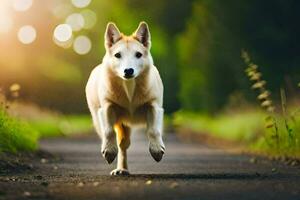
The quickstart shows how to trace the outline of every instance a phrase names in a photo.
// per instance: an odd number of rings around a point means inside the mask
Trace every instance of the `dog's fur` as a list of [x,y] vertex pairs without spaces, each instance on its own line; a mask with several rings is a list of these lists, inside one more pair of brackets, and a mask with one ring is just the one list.
[[[131,126],[137,124],[146,124],[146,131],[149,141],[149,150],[153,158],[158,162],[162,159],[165,149],[162,138],[163,124],[163,115],[164,111],[162,107],[163,101],[163,85],[158,70],[154,65],[150,51],[151,44],[149,28],[145,22],[141,22],[138,28],[131,36],[127,36],[121,33],[114,23],[108,23],[105,34],[105,43],[106,53],[101,64],[94,69],[91,74],[86,87],[86,95],[89,108],[93,119],[93,123],[98,134],[102,140],[101,152],[108,163],[112,163],[117,155],[117,168],[110,173],[113,175],[122,175],[129,174],[127,163],[127,159],[126,152],[130,144],[130,134]],[[124,77],[125,70],[131,67],[134,71],[133,76],[128,79]],[[137,51],[141,54],[138,58]]]

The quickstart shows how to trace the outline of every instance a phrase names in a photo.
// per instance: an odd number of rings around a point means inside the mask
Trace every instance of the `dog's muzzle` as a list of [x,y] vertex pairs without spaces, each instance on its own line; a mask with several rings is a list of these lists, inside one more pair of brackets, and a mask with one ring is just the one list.
[[132,68],[128,68],[124,70],[124,76],[127,80],[128,79],[132,78],[134,73],[134,69]]

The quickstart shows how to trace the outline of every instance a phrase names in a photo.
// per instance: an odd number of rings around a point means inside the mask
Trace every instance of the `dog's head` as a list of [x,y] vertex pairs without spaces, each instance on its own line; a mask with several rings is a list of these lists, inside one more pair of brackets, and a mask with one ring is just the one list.
[[114,23],[108,23],[105,34],[105,43],[106,53],[105,60],[111,68],[115,74],[125,80],[133,79],[137,77],[148,67],[153,63],[152,58],[150,54],[150,49],[151,43],[150,38],[150,34],[148,26],[145,22],[141,22],[136,31],[132,35],[128,36],[122,34]]

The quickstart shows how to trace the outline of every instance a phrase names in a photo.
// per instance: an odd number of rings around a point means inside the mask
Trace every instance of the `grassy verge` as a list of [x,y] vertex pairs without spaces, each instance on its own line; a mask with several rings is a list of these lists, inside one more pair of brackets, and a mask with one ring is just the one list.
[[70,135],[88,133],[92,128],[90,116],[86,115],[64,115],[51,111],[39,108],[35,105],[16,103],[17,104],[12,103],[7,106],[0,106],[0,152],[9,152],[13,153],[27,151],[35,151],[38,147],[38,140],[41,138],[59,136],[68,136]]
[[199,134],[206,134],[218,138],[239,143],[245,147],[245,149],[257,153],[275,156],[284,156],[300,158],[300,117],[295,117],[295,123],[290,125],[293,130],[293,136],[289,135],[289,133],[285,131],[285,124],[283,120],[277,121],[278,126],[279,138],[275,138],[271,130],[265,128],[264,120],[266,116],[264,112],[255,110],[248,110],[246,111],[241,111],[228,114],[226,113],[213,117],[197,113],[181,111],[174,114],[173,119],[173,124],[177,127],[188,129]]
[[90,131],[92,127],[92,122],[91,124],[90,116],[86,115],[71,115],[67,116],[50,116],[46,118],[40,119],[34,119],[28,120],[29,125],[40,133],[40,137],[48,137],[61,136],[65,136],[77,134],[82,134]]
[[12,103],[8,111],[12,116],[22,119],[27,122],[34,129],[38,132],[40,137],[66,136],[70,135],[79,134],[85,133],[90,131],[92,128],[91,116],[87,115],[64,115],[60,113],[46,109],[41,108],[33,104],[26,103],[22,103],[18,102],[19,103]]
[[10,152],[15,153],[19,151],[32,151],[36,149],[37,147],[37,141],[39,137],[38,131],[37,131],[33,128],[27,123],[16,119],[10,116],[2,109],[0,109],[0,152]]

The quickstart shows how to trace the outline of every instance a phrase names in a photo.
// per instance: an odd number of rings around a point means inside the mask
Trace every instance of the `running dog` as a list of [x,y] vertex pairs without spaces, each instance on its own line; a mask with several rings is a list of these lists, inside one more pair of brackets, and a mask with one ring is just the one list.
[[90,76],[86,86],[86,94],[88,106],[92,116],[94,126],[102,141],[101,151],[103,156],[110,165],[117,156],[117,168],[111,172],[111,175],[129,175],[127,160],[127,150],[130,145],[130,138],[131,126],[141,124],[146,125],[146,131],[149,141],[149,151],[155,161],[159,162],[162,158],[165,151],[165,146],[162,139],[164,110],[162,106],[163,104],[163,84],[158,71],[154,65],[152,57],[150,52],[151,44],[150,34],[148,26],[145,22],[141,22],[135,32],[129,36],[122,34],[114,23],[108,23],[105,33],[105,45],[106,53],[101,64],[94,68]]

